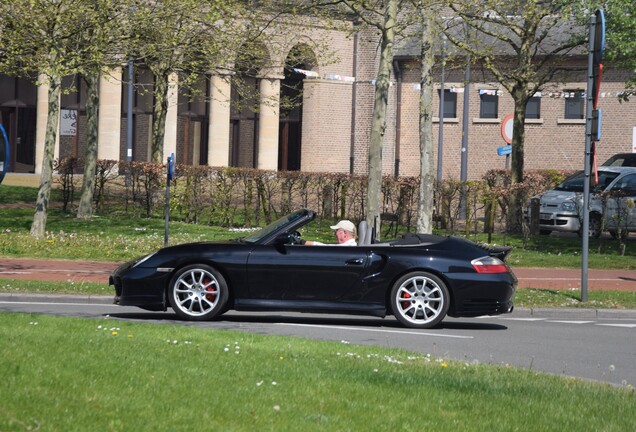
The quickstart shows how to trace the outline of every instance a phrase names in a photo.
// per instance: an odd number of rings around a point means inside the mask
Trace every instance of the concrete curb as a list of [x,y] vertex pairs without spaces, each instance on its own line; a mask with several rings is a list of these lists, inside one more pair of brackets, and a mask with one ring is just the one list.
[[573,319],[636,319],[636,310],[626,309],[600,309],[578,308],[515,308],[513,312],[510,316],[516,318],[522,318]]
[[[636,319],[636,310],[606,309],[572,308],[515,308],[511,314],[507,315],[499,315],[503,317],[520,318],[573,319]],[[109,305],[113,304],[114,296],[94,295],[73,295],[51,294],[23,293],[0,293],[0,301],[10,302],[47,303],[61,303],[100,304]]]
[[113,304],[114,296],[90,295],[73,295],[51,294],[23,293],[0,293],[0,301],[13,302],[22,302],[35,303],[39,302],[46,303],[57,303],[61,302],[68,303],[93,304]]

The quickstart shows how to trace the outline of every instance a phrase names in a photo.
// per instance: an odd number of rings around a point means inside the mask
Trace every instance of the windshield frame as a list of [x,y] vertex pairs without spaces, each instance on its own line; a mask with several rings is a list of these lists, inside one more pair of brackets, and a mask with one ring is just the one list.
[[300,210],[282,217],[268,225],[251,235],[241,239],[244,243],[253,244],[258,244],[269,238],[275,233],[284,231],[283,228],[287,226],[296,228],[301,219],[311,216],[309,220],[313,219],[312,212],[306,209]]

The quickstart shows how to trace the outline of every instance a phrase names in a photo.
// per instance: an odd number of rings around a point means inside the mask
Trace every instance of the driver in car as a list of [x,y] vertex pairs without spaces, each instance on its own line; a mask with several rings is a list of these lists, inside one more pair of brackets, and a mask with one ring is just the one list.
[[[357,244],[355,237],[356,235],[356,227],[351,221],[347,220],[341,220],[335,225],[329,228],[333,230],[336,237],[336,246],[356,246]],[[327,245],[321,242],[308,240],[303,244],[308,245]]]

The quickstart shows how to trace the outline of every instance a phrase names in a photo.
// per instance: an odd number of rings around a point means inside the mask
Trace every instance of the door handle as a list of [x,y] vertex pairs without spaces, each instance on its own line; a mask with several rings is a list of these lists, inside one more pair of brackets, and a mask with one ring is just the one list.
[[358,259],[351,259],[346,261],[346,264],[349,265],[361,265],[364,263],[364,259],[360,258]]

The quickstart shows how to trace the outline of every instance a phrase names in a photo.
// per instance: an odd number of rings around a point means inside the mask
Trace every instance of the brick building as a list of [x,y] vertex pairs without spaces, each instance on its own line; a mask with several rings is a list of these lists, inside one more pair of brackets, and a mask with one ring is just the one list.
[[[367,156],[378,55],[377,37],[361,31],[353,34],[313,26],[290,32],[286,39],[266,47],[270,61],[251,81],[254,91],[250,101],[241,100],[232,85],[232,77],[212,73],[198,84],[202,95],[191,100],[180,89],[175,75],[169,103],[163,157],[175,152],[177,163],[217,166],[240,166],[274,170],[322,171],[363,174],[367,172]],[[472,83],[465,87],[463,69],[447,70],[445,74],[442,174],[444,179],[459,179],[463,128],[463,99],[469,94],[468,143],[468,179],[478,179],[488,169],[505,167],[507,156],[498,156],[497,149],[505,144],[501,130],[502,119],[513,112],[513,98],[497,83],[486,80],[478,65],[473,65]],[[548,85],[529,104],[526,125],[525,168],[579,169],[583,166],[585,135],[585,104],[586,74],[582,72],[567,82]],[[100,116],[98,154],[99,159],[149,160],[152,122],[152,96],[136,90],[132,104],[132,149],[128,149],[128,121],[127,72],[123,66],[102,77],[100,87]],[[419,172],[419,137],[418,132],[419,70],[417,59],[398,50],[395,57],[383,149],[383,171],[389,175],[416,176]],[[9,172],[40,172],[47,112],[47,85],[36,86],[28,80],[0,75],[0,117],[12,144]],[[617,98],[629,74],[610,67],[604,73],[600,104],[603,111],[602,140],[597,146],[599,162],[618,152],[632,152],[636,138],[636,104],[620,103]],[[85,150],[85,97],[81,82],[74,77],[65,77],[64,84],[77,90],[62,96],[56,157],[71,156],[82,158]],[[300,95],[303,104],[292,109],[280,106],[281,96],[292,97]],[[141,68],[134,79],[141,86],[151,86],[154,78]],[[441,70],[435,69],[436,90],[434,112],[439,112]],[[434,137],[437,152],[440,121],[434,118]],[[587,58],[569,58],[571,62],[585,64]],[[255,112],[247,101],[259,107]]]

